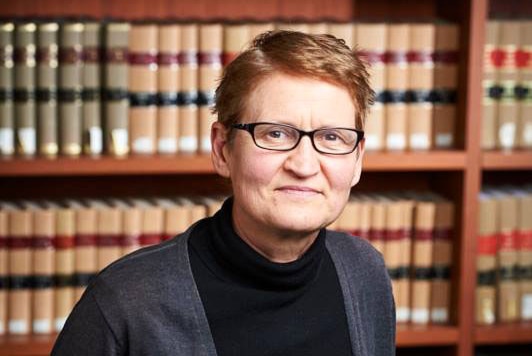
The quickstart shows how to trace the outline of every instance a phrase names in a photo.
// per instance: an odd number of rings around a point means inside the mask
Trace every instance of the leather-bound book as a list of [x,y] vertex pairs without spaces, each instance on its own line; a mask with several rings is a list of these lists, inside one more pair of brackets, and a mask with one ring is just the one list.
[[128,53],[130,24],[122,22],[110,22],[105,26],[103,67],[104,72],[103,79],[103,88],[104,108],[103,113],[104,127],[104,148],[109,155],[122,157],[128,154],[129,150],[129,139],[128,116],[129,110],[128,87]]
[[410,47],[410,25],[405,23],[400,24],[388,24],[388,36],[386,58],[386,73],[387,103],[385,111],[386,124],[385,148],[390,151],[403,151],[408,147],[407,132],[408,112],[406,103],[409,78],[408,61],[407,54]]
[[84,26],[82,23],[75,22],[71,23],[66,23],[61,26],[59,42],[60,45],[59,52],[59,121],[60,153],[65,156],[78,157],[82,152],[82,107],[83,47],[83,38]]
[[32,266],[33,270],[32,274],[33,278],[32,309],[32,330],[34,334],[51,334],[54,330],[53,326],[54,316],[54,284],[55,262],[55,254],[54,241],[56,233],[55,208],[49,206],[34,210],[34,219],[33,256]]
[[223,25],[219,23],[214,23],[210,24],[203,24],[199,26],[199,93],[198,97],[199,119],[199,150],[203,153],[209,153],[211,150],[210,135],[211,124],[217,119],[212,112],[212,108],[214,104],[214,93],[222,73],[223,31]]
[[[416,150],[425,151],[431,149],[433,145],[432,138],[433,104],[431,96],[434,88],[434,61],[433,61],[435,49],[435,23],[414,23],[410,25],[410,41],[408,55],[408,97],[407,118],[408,146],[409,150]],[[394,121],[393,116],[389,120]]]
[[12,156],[15,152],[15,133],[14,110],[13,102],[14,74],[14,24],[10,22],[0,23],[0,157],[7,157]]
[[518,100],[518,111],[519,115],[518,120],[516,143],[517,147],[521,149],[532,149],[532,20],[522,20],[520,23],[520,33],[521,47],[515,53],[515,60],[518,71],[519,78],[515,93]]
[[157,130],[157,64],[158,42],[158,26],[154,24],[137,23],[132,25],[129,36],[129,94],[130,98],[129,121],[130,145],[130,152],[134,154],[153,154],[156,152]]
[[97,261],[98,269],[101,270],[122,256],[123,224],[123,211],[120,207],[111,205],[100,201],[91,201],[91,206],[97,209],[98,219],[98,244]]
[[386,254],[385,246],[386,240],[386,223],[387,203],[381,200],[374,199],[370,199],[371,209],[370,227],[369,234],[369,240],[374,247],[383,255],[387,268],[389,264],[389,259]]
[[180,77],[179,54],[181,46],[181,30],[179,24],[163,24],[159,26],[158,37],[158,45],[159,49],[158,60],[158,102],[157,125],[158,129],[157,138],[157,152],[164,154],[174,154],[178,151],[179,125],[178,97],[180,85]]
[[103,154],[103,136],[101,108],[101,76],[101,54],[102,50],[101,37],[101,24],[96,22],[88,22],[84,24],[83,43],[83,57],[84,61],[82,81],[83,88],[82,95],[83,102],[82,119],[82,125],[83,153],[87,155],[97,156]]
[[386,70],[388,66],[385,61],[385,57],[388,39],[388,26],[384,23],[360,23],[356,25],[357,41],[357,50],[369,64],[370,80],[371,87],[375,92],[375,102],[370,112],[365,124],[365,149],[372,151],[385,149],[386,145],[386,108],[388,104],[387,95],[387,75]]
[[180,83],[181,83],[179,95],[179,132],[178,151],[185,153],[194,153],[198,151],[199,147],[199,143],[198,139],[199,135],[198,92],[198,56],[199,36],[198,25],[194,23],[186,23],[181,25],[181,51],[179,55],[180,69]]
[[518,251],[518,262],[520,281],[520,316],[521,320],[526,321],[532,320],[532,218],[532,190],[528,191],[522,191],[519,198],[518,225],[517,234],[519,250]]
[[8,212],[0,204],[0,335],[6,334],[7,329],[8,295],[8,276],[9,278],[8,261]]
[[228,23],[223,25],[223,65],[226,66],[244,50],[249,44],[251,40],[250,35],[250,27],[248,23]]
[[485,193],[481,193],[479,200],[479,233],[477,239],[477,284],[475,300],[475,319],[477,324],[494,324],[496,320],[496,269],[497,261],[496,257],[497,253],[497,224],[498,208],[496,200],[491,196]]
[[15,121],[15,141],[17,154],[24,156],[31,156],[35,155],[37,146],[35,98],[36,80],[36,24],[29,22],[17,24],[15,28],[15,44],[14,57],[15,61],[14,65],[15,71],[14,79]]
[[59,207],[56,212],[56,227],[55,250],[55,287],[54,318],[54,327],[56,332],[61,331],[75,303],[75,285],[74,281],[75,267],[75,245],[76,221],[75,210],[69,207]]
[[273,31],[275,28],[275,24],[272,22],[250,22],[249,25],[249,35],[250,41],[253,41],[257,36],[261,34],[269,31]]
[[122,208],[123,222],[123,230],[121,246],[122,250],[121,254],[125,255],[134,251],[140,248],[141,244],[140,240],[142,235],[143,217],[143,212],[141,208],[125,201],[118,201],[113,204]]
[[163,233],[161,237],[161,241],[165,241],[183,232],[188,228],[187,213],[186,209],[179,205],[174,201],[170,199],[166,198],[153,198],[152,201],[155,205],[163,209]]
[[434,104],[433,121],[433,136],[432,141],[434,149],[449,149],[454,147],[456,143],[456,104],[458,72],[459,46],[459,25],[452,23],[436,23],[434,63],[434,91],[433,100]]
[[498,81],[498,72],[502,62],[501,53],[499,46],[499,42],[500,22],[496,20],[489,20],[486,24],[486,31],[484,49],[483,78],[482,83],[483,90],[482,113],[482,122],[481,147],[486,150],[493,149],[496,147],[497,137],[497,121],[498,103],[502,93],[502,89]]

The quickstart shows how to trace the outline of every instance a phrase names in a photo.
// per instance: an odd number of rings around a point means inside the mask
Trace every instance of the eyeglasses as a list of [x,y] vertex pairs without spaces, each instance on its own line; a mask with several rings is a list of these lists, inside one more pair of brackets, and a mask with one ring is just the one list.
[[315,150],[323,154],[344,155],[353,152],[364,137],[364,132],[360,130],[345,128],[324,128],[311,131],[300,130],[292,126],[283,124],[260,122],[257,123],[237,124],[232,125],[233,128],[250,132],[256,146],[264,149],[278,151],[288,151],[294,149],[299,143],[303,136],[309,136]]

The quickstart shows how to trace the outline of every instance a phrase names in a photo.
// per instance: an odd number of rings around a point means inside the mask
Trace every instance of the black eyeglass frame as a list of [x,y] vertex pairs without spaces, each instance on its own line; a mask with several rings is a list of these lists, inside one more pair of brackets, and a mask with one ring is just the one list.
[[[342,155],[346,155],[351,153],[356,150],[362,140],[364,140],[364,131],[351,128],[336,127],[328,128],[323,128],[310,131],[301,130],[290,125],[270,122],[258,122],[254,123],[238,123],[230,125],[232,128],[249,132],[256,146],[262,149],[274,151],[289,151],[295,149],[299,144],[303,136],[308,136],[315,150],[321,154]],[[291,148],[281,149],[269,148],[261,146],[256,142],[254,131],[255,127],[261,125],[271,125],[287,127],[296,131],[299,133],[298,139]],[[337,129],[348,130],[357,133],[357,140],[352,150],[348,152],[336,153],[322,151],[316,147],[314,140],[314,136],[316,132],[330,130],[333,129]]]

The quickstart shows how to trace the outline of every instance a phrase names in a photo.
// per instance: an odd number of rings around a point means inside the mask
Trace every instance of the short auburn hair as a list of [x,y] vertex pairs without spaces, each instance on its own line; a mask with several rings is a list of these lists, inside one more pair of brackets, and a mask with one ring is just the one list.
[[355,124],[358,129],[363,129],[369,109],[374,100],[374,92],[369,85],[369,76],[365,62],[356,51],[351,50],[344,41],[331,35],[313,35],[295,31],[277,30],[263,33],[255,38],[249,47],[230,63],[224,70],[222,78],[216,91],[213,113],[217,114],[218,120],[227,128],[238,121],[246,109],[247,101],[249,96],[262,80],[275,73],[279,73],[325,81],[345,88],[349,93],[353,101],[355,109]]

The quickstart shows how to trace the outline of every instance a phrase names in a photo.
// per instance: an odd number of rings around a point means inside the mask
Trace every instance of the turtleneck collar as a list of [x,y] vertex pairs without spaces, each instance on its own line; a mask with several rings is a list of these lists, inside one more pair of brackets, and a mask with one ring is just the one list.
[[[232,214],[233,199],[229,198],[224,203],[220,211],[216,213],[211,221],[209,235],[209,251],[213,256],[215,261],[221,268],[221,273],[218,277],[225,279],[227,278],[242,285],[271,290],[281,290],[302,288],[312,283],[318,274],[325,251],[325,229],[320,230],[317,238],[305,253],[297,260],[287,263],[278,263],[270,261],[256,251],[237,235],[233,227]],[[211,269],[217,271],[219,269]]]

